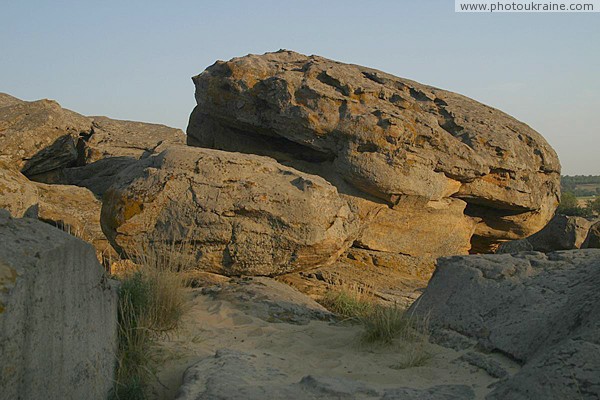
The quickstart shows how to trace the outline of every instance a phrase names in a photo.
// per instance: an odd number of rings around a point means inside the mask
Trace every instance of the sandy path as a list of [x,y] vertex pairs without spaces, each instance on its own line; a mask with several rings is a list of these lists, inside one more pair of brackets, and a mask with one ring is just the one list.
[[[403,386],[415,388],[423,388],[443,384],[465,384],[471,386],[478,398],[483,398],[490,390],[488,386],[497,381],[481,369],[457,360],[463,353],[431,344],[426,345],[426,351],[433,356],[423,366],[401,369],[395,368],[402,360],[407,344],[400,344],[390,348],[369,348],[360,345],[357,339],[361,329],[358,325],[337,324],[321,321],[312,321],[306,325],[296,325],[278,322],[268,322],[249,314],[240,309],[249,305],[228,301],[216,300],[195,290],[190,293],[189,309],[184,317],[181,328],[174,334],[159,343],[159,356],[161,365],[158,369],[158,376],[164,387],[156,385],[157,399],[173,399],[182,381],[183,374],[187,367],[204,358],[213,356],[216,350],[224,348],[242,351],[256,356],[256,363],[267,363],[284,371],[296,382],[308,374],[350,378],[383,388]],[[512,375],[519,367],[500,355],[493,355],[494,359],[502,364]]]

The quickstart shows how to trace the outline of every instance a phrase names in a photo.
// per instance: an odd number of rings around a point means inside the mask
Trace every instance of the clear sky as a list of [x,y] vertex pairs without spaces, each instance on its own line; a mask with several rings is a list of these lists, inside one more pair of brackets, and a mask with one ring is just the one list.
[[600,13],[578,14],[479,14],[454,13],[454,0],[360,0],[317,0],[179,1],[81,0],[73,1],[3,0],[0,9],[0,90],[26,100],[51,98],[82,114],[162,123],[184,129],[194,104],[194,88],[190,78],[217,60],[284,48],[375,68],[403,77],[463,94],[502,110],[527,123],[542,134],[558,152],[565,174],[600,174],[600,24]]

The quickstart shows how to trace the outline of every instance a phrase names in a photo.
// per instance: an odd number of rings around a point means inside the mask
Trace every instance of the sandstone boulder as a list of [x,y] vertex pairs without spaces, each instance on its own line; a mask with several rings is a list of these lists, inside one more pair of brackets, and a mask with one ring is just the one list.
[[[360,193],[359,197],[374,199],[392,208],[400,196],[414,196],[430,202],[451,198],[467,202],[464,214],[474,217],[477,223],[473,243],[478,251],[489,250],[495,243],[526,237],[540,230],[551,218],[558,203],[560,167],[556,154],[543,137],[526,125],[497,110],[460,95],[400,78],[369,68],[336,62],[317,56],[307,56],[282,49],[278,52],[235,58],[227,62],[219,61],[194,78],[197,106],[190,118],[187,141],[190,145],[271,156],[295,168],[324,176],[333,174]],[[471,227],[464,221],[465,229],[458,237],[466,236]],[[341,193],[347,193],[335,180],[326,178],[338,187]],[[421,241],[424,247],[430,246],[434,241]],[[413,231],[406,231],[400,236],[409,236]],[[372,223],[367,217],[362,224]]]
[[600,221],[594,223],[589,230],[588,234],[582,247],[585,248],[600,248]]
[[61,108],[59,104],[50,100],[42,100],[31,102],[24,102],[17,99],[9,100],[5,97],[0,103],[0,160],[29,177],[50,173],[63,168],[76,165],[78,158],[77,145],[80,135],[89,134],[92,123],[90,119],[68,110]]
[[179,129],[171,128],[163,125],[129,121],[116,120],[104,117],[91,117],[93,121],[92,133],[78,144],[81,155],[81,166],[65,169],[57,176],[50,178],[51,183],[63,183],[85,187],[91,190],[96,196],[101,197],[112,184],[116,175],[139,159],[158,153],[171,145],[185,144],[185,134]]
[[131,121],[117,120],[104,117],[90,117],[93,122],[91,135],[83,140],[81,144],[85,165],[100,160],[115,157],[127,157],[135,159],[140,159],[159,152],[159,148],[175,144],[185,144],[185,135],[180,129],[172,128],[163,125]]
[[0,210],[0,361],[0,399],[106,399],[112,387],[117,336],[117,291],[113,283],[106,278],[102,267],[96,259],[92,246],[47,224],[31,219],[12,219],[5,210]]
[[411,306],[411,312],[428,317],[435,334],[452,332],[456,335],[476,341],[479,348],[502,353],[524,364],[523,368],[513,377],[500,385],[489,395],[488,399],[560,399],[571,398],[594,399],[600,395],[600,312],[600,250],[591,249],[558,252],[546,254],[535,252],[478,256],[459,256],[439,259],[437,268],[424,294]]
[[97,251],[98,258],[106,267],[118,257],[108,242],[100,226],[100,216],[101,204],[89,190],[81,187],[65,185],[51,185],[30,181],[18,171],[9,169],[3,169],[0,162],[0,207],[8,210],[13,217],[25,217],[36,218],[55,226],[94,245]]
[[6,94],[0,93],[0,161],[12,168],[20,171],[29,178],[36,181],[55,184],[69,184],[88,187],[99,196],[110,186],[112,177],[136,160],[161,151],[166,147],[173,144],[184,144],[186,135],[180,130],[162,125],[129,121],[116,120],[105,117],[86,117],[62,108],[56,101],[44,100],[29,102],[23,101]]
[[587,219],[580,217],[560,215],[556,215],[542,230],[524,239],[502,243],[498,248],[497,253],[512,253],[520,251],[531,251],[550,252],[560,250],[569,250],[581,248],[584,241],[590,228],[591,224]]
[[193,245],[190,251],[196,258],[200,269],[230,275],[275,275],[332,263],[351,245],[357,234],[357,223],[346,202],[339,198],[336,188],[320,177],[299,172],[265,157],[182,146],[172,147],[157,155],[141,160],[121,173],[104,197],[101,220],[103,231],[117,250],[132,255],[147,240],[156,246],[167,245],[174,241],[189,240]]
[[23,103],[24,101],[5,93],[0,93],[0,107],[4,107]]
[[315,269],[282,275],[276,279],[295,287],[300,291],[315,299],[320,300],[330,291],[340,290],[355,287],[373,294],[378,300],[391,306],[395,305],[406,308],[414,302],[426,287],[434,268],[435,259],[428,257],[413,257],[391,252],[374,251],[352,247],[334,263],[329,266],[321,266]]

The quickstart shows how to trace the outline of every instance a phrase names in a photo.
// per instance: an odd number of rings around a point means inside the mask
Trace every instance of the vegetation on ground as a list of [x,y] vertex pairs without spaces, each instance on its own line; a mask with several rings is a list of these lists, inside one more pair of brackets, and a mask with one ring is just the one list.
[[596,214],[600,214],[600,196],[586,200],[585,206],[581,206],[578,198],[571,192],[565,191],[567,192],[562,192],[560,203],[557,209],[558,214],[573,216],[590,217]]
[[137,266],[136,270],[124,272],[116,278],[121,282],[118,310],[118,324],[119,328],[116,378],[112,398],[116,400],[142,400],[148,398],[148,384],[155,378],[152,370],[153,346],[157,340],[177,328],[184,311],[185,297],[183,290],[184,283],[177,271],[182,267],[180,249],[173,248],[169,251],[157,251],[151,246],[146,246],[134,257]]
[[363,329],[360,336],[360,342],[364,345],[381,345],[388,346],[396,344],[400,346],[402,351],[398,363],[391,368],[401,369],[423,365],[431,356],[426,349],[429,339],[429,328],[427,319],[421,318],[414,315],[396,305],[386,305],[378,303],[372,292],[358,286],[343,285],[338,288],[327,293],[320,302],[331,311],[348,319],[355,321],[361,325]]
[[582,175],[578,175],[574,176],[561,176],[561,189],[565,192],[571,192],[577,197],[583,197],[596,196],[600,195],[600,176],[596,176],[590,175],[586,176]]

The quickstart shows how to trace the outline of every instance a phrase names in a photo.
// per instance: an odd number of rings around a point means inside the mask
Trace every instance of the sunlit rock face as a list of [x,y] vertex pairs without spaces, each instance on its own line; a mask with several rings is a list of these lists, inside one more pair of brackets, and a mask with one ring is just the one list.
[[[537,232],[550,220],[558,203],[560,165],[556,154],[542,136],[525,124],[500,111],[458,94],[438,89],[368,68],[282,50],[262,55],[250,55],[216,63],[194,78],[197,105],[190,118],[187,141],[190,145],[271,156],[294,168],[323,176],[337,187],[361,218],[364,231],[388,239],[375,241],[365,237],[356,244],[372,250],[395,251],[413,255],[427,254],[435,256],[465,253],[469,251],[489,251],[502,241],[522,238]],[[435,227],[426,217],[432,215],[440,223]],[[415,218],[412,223],[404,223],[408,215]],[[422,223],[431,228],[418,230]],[[394,220],[400,221],[390,230]]]

